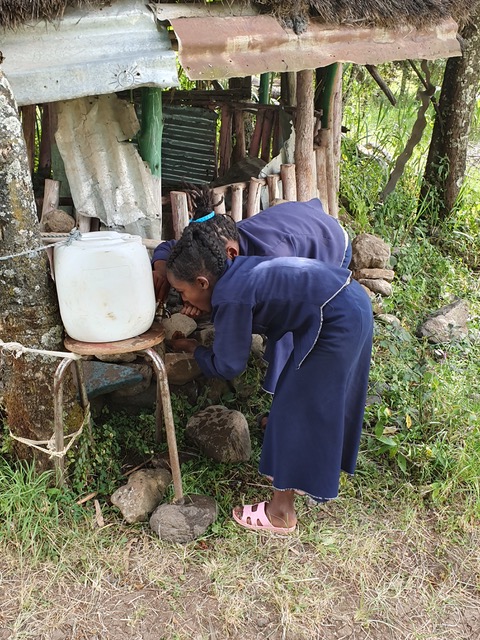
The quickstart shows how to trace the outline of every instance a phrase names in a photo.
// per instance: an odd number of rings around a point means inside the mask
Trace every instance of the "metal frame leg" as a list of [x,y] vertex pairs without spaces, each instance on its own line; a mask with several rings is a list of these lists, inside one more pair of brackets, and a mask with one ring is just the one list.
[[[80,403],[85,412],[89,403],[84,378],[81,360],[74,360],[70,358],[64,358],[60,363],[55,371],[53,388],[54,394],[54,430],[55,452],[64,451],[64,434],[63,411],[63,385],[66,374],[70,365],[74,362],[77,376],[77,382],[80,399]],[[56,475],[56,483],[59,487],[64,485],[64,456],[55,456],[54,462]],[[91,422],[89,426],[91,429]]]
[[156,408],[157,430],[157,437],[161,428],[162,414],[166,433],[168,450],[174,488],[175,503],[183,500],[183,492],[180,467],[171,401],[166,370],[163,360],[155,350],[149,348],[142,351],[149,357],[155,370],[157,378],[157,404]]

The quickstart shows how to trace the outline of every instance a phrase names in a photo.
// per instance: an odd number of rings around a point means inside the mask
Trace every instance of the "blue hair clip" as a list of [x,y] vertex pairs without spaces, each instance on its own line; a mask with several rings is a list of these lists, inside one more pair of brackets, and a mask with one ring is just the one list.
[[190,221],[190,225],[192,223],[199,223],[204,222],[208,220],[213,218],[215,216],[215,212],[213,211],[208,214],[198,219],[193,219]]

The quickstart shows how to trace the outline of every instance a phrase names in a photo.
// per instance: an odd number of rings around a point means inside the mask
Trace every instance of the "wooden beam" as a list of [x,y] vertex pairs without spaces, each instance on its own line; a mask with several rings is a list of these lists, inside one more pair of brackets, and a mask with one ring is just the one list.
[[307,201],[315,197],[316,185],[314,166],[313,145],[314,123],[314,82],[313,84],[314,72],[311,70],[306,70],[297,73],[297,114],[295,126],[295,157],[297,192],[297,201]]

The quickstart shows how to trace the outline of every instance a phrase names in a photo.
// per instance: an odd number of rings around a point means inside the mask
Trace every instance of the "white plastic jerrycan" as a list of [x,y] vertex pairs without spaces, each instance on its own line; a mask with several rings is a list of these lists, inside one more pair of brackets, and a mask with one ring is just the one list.
[[111,231],[85,233],[69,244],[58,243],[54,249],[55,278],[61,317],[67,333],[74,339],[86,342],[103,342],[118,341],[136,336],[149,329],[154,319],[156,304],[151,265],[147,250],[138,236]]

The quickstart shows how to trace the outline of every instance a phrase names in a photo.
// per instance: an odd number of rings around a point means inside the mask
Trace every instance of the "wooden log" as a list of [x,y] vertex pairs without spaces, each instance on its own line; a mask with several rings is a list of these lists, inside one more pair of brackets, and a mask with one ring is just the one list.
[[280,146],[281,148],[280,139],[280,116],[278,111],[274,111],[273,114],[272,140],[272,158],[276,157],[280,152]]
[[279,198],[279,186],[280,176],[277,174],[271,174],[266,177],[268,187],[269,205],[271,207],[275,200]]
[[172,221],[173,225],[174,239],[178,240],[181,236],[184,229],[189,223],[189,218],[187,198],[186,193],[178,191],[170,191],[170,197],[172,213]]
[[298,201],[307,201],[315,196],[316,183],[313,160],[313,151],[314,115],[314,95],[313,70],[305,70],[297,73],[297,114],[295,128],[296,137],[295,150],[296,181],[297,183],[297,197]]
[[320,142],[320,146],[325,149],[325,170],[326,174],[327,196],[326,202],[328,209],[328,213],[334,217],[338,218],[338,209],[336,185],[335,174],[335,165],[333,153],[332,137],[332,133],[331,129],[321,129],[319,132],[318,138]]
[[46,103],[42,105],[41,131],[41,135],[39,147],[39,155],[38,170],[40,175],[46,178],[50,178],[51,174],[52,155],[51,152],[52,141],[54,133],[54,111],[55,107],[54,103]]
[[281,72],[281,101],[283,105],[296,106],[296,72]]
[[53,210],[58,208],[59,204],[60,196],[60,182],[55,180],[45,179],[44,194],[41,218],[40,219],[40,229],[43,230],[44,229],[45,217],[47,213]]
[[243,200],[244,188],[241,183],[237,183],[231,185],[231,215],[235,222],[242,220],[243,216]]
[[341,135],[342,113],[343,106],[342,103],[342,89],[343,67],[342,63],[337,63],[337,68],[333,86],[332,97],[332,105],[330,112],[332,120],[331,124],[332,134],[332,157],[334,177],[334,185],[335,189],[334,194],[335,200],[333,209],[329,214],[338,219],[338,199],[340,179],[341,143]]
[[213,203],[213,209],[216,214],[225,214],[226,212],[225,195],[230,185],[225,185],[221,187],[216,187],[212,189],[213,195],[212,199]]
[[223,105],[221,111],[221,121],[219,141],[219,175],[221,176],[225,174],[231,166],[232,144],[232,113],[229,105]]
[[239,109],[235,109],[233,115],[235,139],[235,143],[232,154],[232,161],[234,164],[246,156],[246,141],[245,134],[244,111]]
[[256,115],[256,122],[254,132],[251,141],[249,151],[249,155],[252,157],[258,157],[260,148],[261,137],[262,133],[263,123],[265,115],[265,110],[259,110]]
[[268,163],[271,157],[270,151],[271,145],[271,139],[273,123],[273,112],[269,109],[265,114],[262,131],[261,144],[261,159]]
[[76,225],[78,230],[82,233],[87,233],[92,231],[92,217],[84,215],[76,211]]
[[326,172],[326,150],[324,146],[320,146],[315,149],[316,165],[316,176],[318,196],[326,213],[329,213],[328,200],[328,190]]
[[251,217],[260,211],[260,207],[261,189],[265,183],[263,180],[252,177],[250,181],[247,203],[247,211],[246,218]]
[[282,184],[282,195],[283,199],[290,201],[297,201],[296,180],[296,169],[294,164],[282,164],[281,167],[281,172],[280,172]]
[[35,137],[36,115],[36,105],[26,105],[21,108],[22,118],[22,128],[26,146],[28,162],[31,174],[32,173],[33,175],[35,155]]

